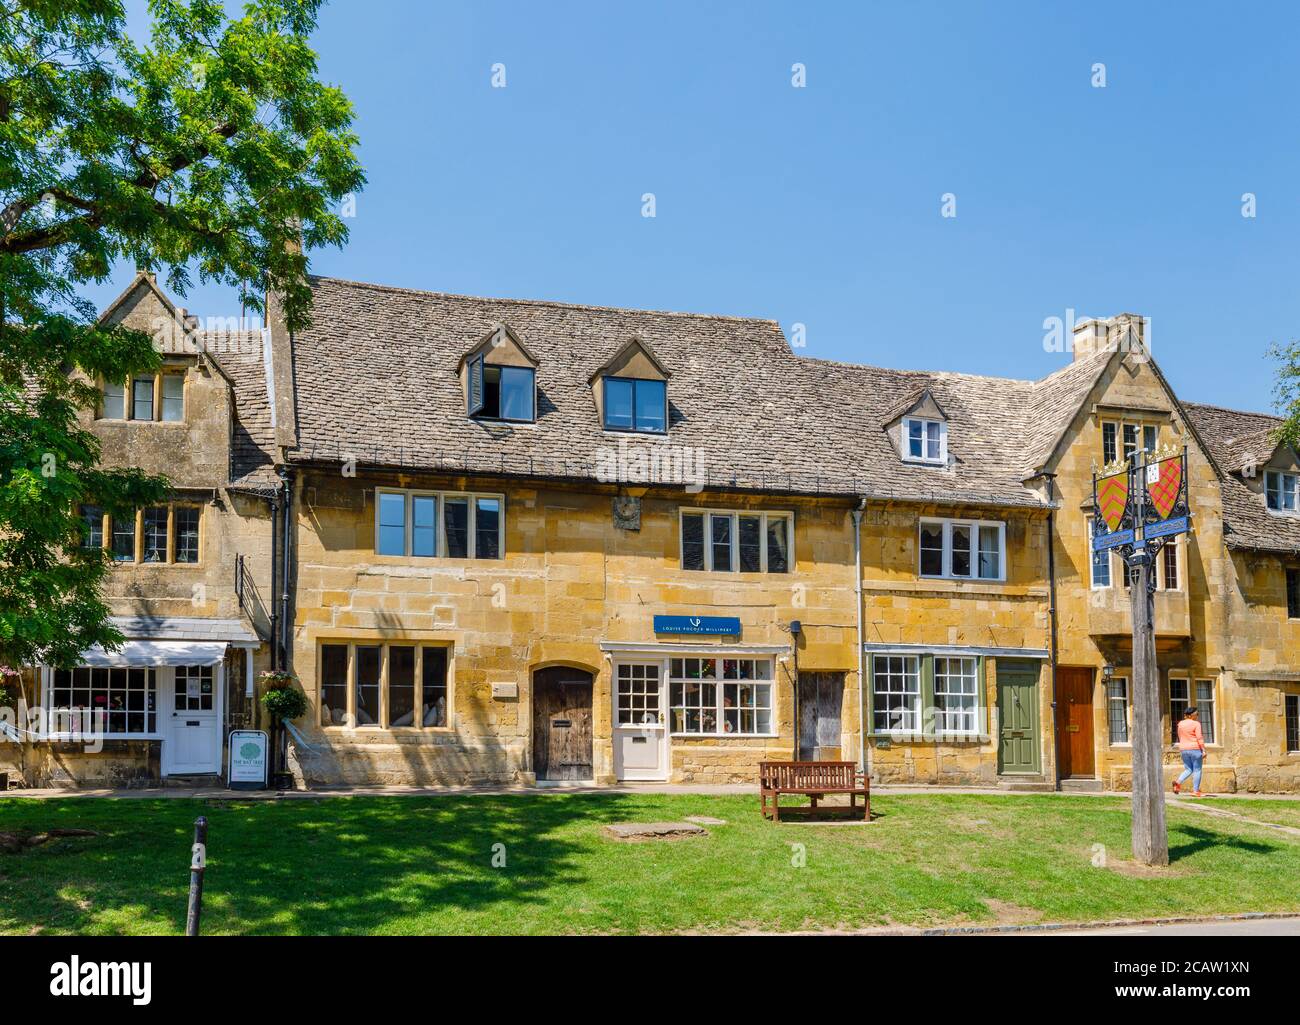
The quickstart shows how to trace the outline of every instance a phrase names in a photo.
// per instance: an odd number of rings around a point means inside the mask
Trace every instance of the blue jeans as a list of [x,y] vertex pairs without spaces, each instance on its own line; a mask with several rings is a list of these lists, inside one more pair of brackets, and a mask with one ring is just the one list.
[[1179,785],[1185,782],[1189,776],[1193,778],[1194,790],[1199,791],[1201,787],[1202,767],[1204,752],[1199,749],[1195,750],[1186,750],[1181,752],[1182,760],[1185,767],[1182,773],[1177,780]]

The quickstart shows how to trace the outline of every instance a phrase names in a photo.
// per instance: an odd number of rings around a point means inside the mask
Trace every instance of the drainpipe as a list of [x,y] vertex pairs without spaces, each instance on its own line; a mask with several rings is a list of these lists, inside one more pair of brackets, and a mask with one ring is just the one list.
[[271,546],[270,621],[270,667],[272,671],[279,668],[278,649],[279,626],[278,605],[275,597],[277,589],[278,575],[278,531],[279,491],[272,491],[269,501],[271,520]]
[[864,779],[869,779],[869,756],[866,729],[865,703],[866,699],[865,676],[863,589],[862,582],[861,519],[868,502],[864,495],[856,508],[852,510],[856,608],[857,642],[856,649],[859,680],[859,728],[861,769]]
[[794,682],[793,692],[794,702],[794,735],[792,756],[794,761],[800,761],[801,720],[800,712],[799,641],[803,626],[799,620],[792,620],[789,625],[792,642],[793,672]]
[[292,475],[287,467],[281,466],[277,471],[281,478],[283,491],[283,503],[281,513],[281,537],[280,598],[279,617],[280,635],[278,639],[281,648],[280,659],[283,668],[288,669],[291,662],[289,641],[290,631],[289,614],[293,519],[292,514]]
[[[1056,567],[1055,562],[1055,509],[1049,507],[1047,526],[1047,544],[1049,587],[1049,664],[1051,676],[1051,721],[1049,725],[1052,741],[1053,776],[1058,790],[1060,785],[1058,740],[1056,727],[1057,705],[1058,621]],[[1055,500],[1055,474],[1046,474],[1049,503]]]

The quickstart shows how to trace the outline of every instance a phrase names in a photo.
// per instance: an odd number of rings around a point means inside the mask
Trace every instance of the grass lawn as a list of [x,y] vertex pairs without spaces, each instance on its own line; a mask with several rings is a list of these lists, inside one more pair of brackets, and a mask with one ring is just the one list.
[[1235,799],[1227,797],[1215,797],[1191,802],[1229,811],[1250,818],[1279,825],[1300,828],[1300,801],[1295,800]]
[[[758,816],[756,796],[547,794],[225,802],[129,799],[0,800],[0,832],[79,826],[99,831],[96,837],[57,840],[16,854],[0,854],[0,934],[59,933],[122,934],[182,932],[192,824],[198,813],[208,816],[210,831],[203,924],[205,933],[446,934],[659,932],[827,929],[903,924],[1030,922],[1300,909],[1300,841],[1261,828],[1171,807],[1169,814],[1172,866],[1154,877],[1129,863],[1129,803],[1118,798],[969,795],[887,795],[873,799],[873,825],[767,823]],[[608,822],[675,820],[694,813],[728,820],[707,837],[633,843],[608,840],[601,827]],[[493,867],[494,845],[504,845],[505,867]],[[1098,844],[1106,849],[1106,867],[1094,867]]]

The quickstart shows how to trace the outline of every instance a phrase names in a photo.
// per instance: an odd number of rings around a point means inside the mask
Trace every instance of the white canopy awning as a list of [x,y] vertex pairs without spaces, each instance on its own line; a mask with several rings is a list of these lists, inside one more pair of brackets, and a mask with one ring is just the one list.
[[152,641],[130,640],[124,642],[120,650],[116,652],[108,652],[98,645],[81,652],[83,664],[96,667],[113,666],[209,666],[223,662],[228,646],[226,642],[171,641]]

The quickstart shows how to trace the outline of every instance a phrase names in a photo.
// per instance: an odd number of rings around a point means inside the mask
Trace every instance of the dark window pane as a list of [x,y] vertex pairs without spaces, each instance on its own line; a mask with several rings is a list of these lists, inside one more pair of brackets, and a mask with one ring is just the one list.
[[132,418],[136,420],[153,420],[154,378],[151,376],[132,379]]
[[761,518],[743,516],[738,519],[738,535],[740,570],[744,572],[759,572],[761,568]]
[[1300,751],[1300,695],[1286,695],[1286,702],[1285,726],[1286,732],[1286,751],[1291,752]]
[[478,498],[476,502],[475,535],[475,557],[481,559],[496,559],[500,557],[500,500],[493,498]]
[[646,431],[661,432],[665,430],[666,404],[666,386],[664,381],[638,380],[634,384],[635,398],[635,425],[637,430]]
[[321,646],[321,721],[323,726],[346,724],[346,695],[348,652],[347,645],[327,644]]
[[710,515],[710,522],[712,557],[712,569],[716,571],[732,571],[732,532],[731,517],[727,515]]
[[143,515],[143,561],[147,563],[165,562],[167,557],[167,524],[168,510],[164,507],[145,508]]
[[1103,449],[1103,464],[1109,464],[1117,460],[1117,425],[1112,422],[1102,423]]
[[605,427],[613,429],[631,429],[633,425],[633,381],[614,378],[604,378],[604,387]]
[[682,516],[681,524],[682,530],[682,568],[686,570],[705,570],[704,547],[704,518],[702,514],[688,514]]
[[81,514],[84,526],[83,547],[90,548],[102,548],[104,544],[103,517],[104,513],[102,508],[95,506],[81,506]]
[[376,542],[376,553],[387,555],[405,555],[405,506],[406,496],[399,493],[387,493],[381,492],[378,496],[378,536]]
[[415,648],[406,646],[389,646],[389,726],[394,727],[406,727],[414,725],[415,683]]
[[534,417],[534,372],[531,368],[505,367],[501,369],[500,384],[500,418],[519,421],[532,421]]
[[784,517],[769,517],[767,521],[767,567],[769,573],[789,573],[789,521]]
[[922,575],[933,576],[943,575],[943,525],[938,523],[922,524],[920,534],[920,571]]
[[966,526],[952,526],[952,554],[951,571],[953,576],[971,576],[971,528]]
[[501,368],[497,366],[484,366],[483,371],[483,400],[482,407],[478,414],[484,418],[495,419],[500,417],[500,392]]
[[422,557],[432,557],[436,555],[437,513],[437,499],[433,496],[412,496],[412,555]]
[[114,517],[112,521],[113,541],[113,561],[126,562],[135,561],[135,519],[133,515],[128,514],[121,517]]
[[1288,614],[1289,618],[1300,618],[1300,569],[1286,569],[1286,589]]
[[374,725],[379,722],[379,699],[381,679],[381,648],[377,646],[357,646],[356,651],[356,679],[355,710],[357,726]]
[[445,648],[425,647],[422,651],[422,722],[424,726],[447,726],[447,654]]
[[177,507],[173,510],[175,562],[180,563],[195,563],[199,561],[199,529],[200,509],[193,507]]
[[444,501],[444,527],[447,556],[453,558],[468,558],[468,521],[469,513],[468,498],[449,498]]

